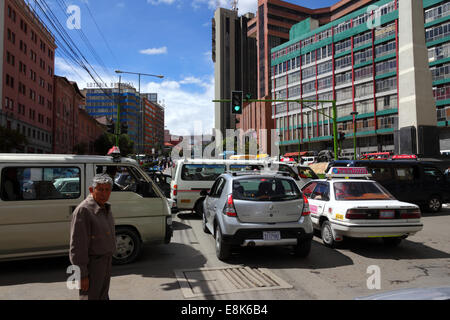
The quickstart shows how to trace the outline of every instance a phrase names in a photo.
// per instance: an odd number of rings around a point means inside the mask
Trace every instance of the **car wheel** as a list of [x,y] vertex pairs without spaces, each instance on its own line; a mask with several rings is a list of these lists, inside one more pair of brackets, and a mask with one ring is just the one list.
[[309,254],[311,249],[311,245],[312,241],[309,239],[307,240],[299,241],[297,245],[294,248],[294,252],[296,256],[301,257],[307,257]]
[[399,245],[401,243],[402,239],[403,238],[395,237],[390,237],[386,238],[382,238],[385,245],[388,246],[394,247]]
[[215,232],[216,254],[217,258],[222,261],[224,261],[228,259],[231,253],[231,247],[223,242],[222,233],[219,225],[217,225],[215,231]]
[[129,263],[135,260],[139,254],[141,250],[141,242],[139,237],[137,233],[133,230],[128,228],[122,229],[116,229],[116,251],[113,257],[113,264],[120,265]]
[[321,228],[321,237],[323,242],[325,246],[332,248],[335,248],[336,246],[336,242],[334,239],[333,233],[331,225],[329,221],[324,221]]
[[202,228],[204,232],[204,233],[209,234],[210,234],[210,232],[207,226],[207,222],[206,217],[204,212],[203,210],[202,217]]
[[427,211],[429,211],[433,213],[436,213],[440,211],[442,207],[442,202],[439,196],[435,195],[433,195],[429,200],[427,206]]

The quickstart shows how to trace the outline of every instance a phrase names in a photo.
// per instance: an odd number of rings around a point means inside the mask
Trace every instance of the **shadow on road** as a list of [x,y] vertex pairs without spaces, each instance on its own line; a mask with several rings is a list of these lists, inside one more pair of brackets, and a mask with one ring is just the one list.
[[352,259],[338,251],[328,248],[313,240],[310,254],[305,258],[301,258],[294,255],[291,248],[285,247],[266,247],[244,248],[236,248],[232,256],[227,262],[232,265],[243,265],[255,268],[265,268],[269,269],[288,268],[295,268],[318,269],[331,268],[345,266],[354,264]]
[[385,245],[381,239],[346,239],[340,248],[343,251],[347,250],[367,258],[376,259],[408,260],[429,259],[445,259],[450,258],[450,254],[449,253],[432,248],[420,242],[417,242],[406,239],[401,242],[397,247],[390,247]]
[[[140,256],[135,262],[125,265],[114,265],[112,271],[112,276],[135,275],[140,275],[143,277],[152,277],[156,278],[160,277],[176,279],[173,269],[178,269],[187,268],[192,269],[205,267],[206,262],[206,258],[197,250],[190,246],[178,243],[171,243],[167,245],[157,245],[145,247]],[[65,272],[70,264],[68,257],[59,257],[57,258],[50,258],[16,261],[4,262],[0,263],[0,268],[2,271],[0,275],[0,286],[5,286],[38,283],[44,283],[65,282],[70,275]],[[174,284],[174,289],[178,289]]]

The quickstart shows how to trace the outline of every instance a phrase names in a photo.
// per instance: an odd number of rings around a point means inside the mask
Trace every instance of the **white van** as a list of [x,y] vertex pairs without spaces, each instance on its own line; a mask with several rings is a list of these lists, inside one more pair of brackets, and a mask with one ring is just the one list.
[[260,170],[264,168],[277,171],[288,172],[291,177],[295,179],[299,188],[303,187],[311,179],[302,179],[296,164],[286,163],[278,161],[266,160],[233,160],[211,159],[184,159],[178,161],[172,173],[171,191],[170,195],[173,202],[172,214],[182,210],[193,210],[198,214],[202,214],[202,203],[205,197],[200,195],[203,190],[209,191],[217,177],[226,172],[247,171]]
[[172,220],[168,203],[161,191],[141,169],[135,160],[124,158],[115,159],[109,156],[40,155],[36,154],[0,154],[0,260],[11,260],[50,256],[67,255],[70,241],[70,224],[73,210],[89,195],[89,188],[95,173],[126,174],[130,176],[125,186],[114,185],[109,202],[111,206],[116,225],[117,251],[112,259],[115,264],[124,264],[133,261],[139,254],[143,245],[153,243],[169,243],[172,236]]

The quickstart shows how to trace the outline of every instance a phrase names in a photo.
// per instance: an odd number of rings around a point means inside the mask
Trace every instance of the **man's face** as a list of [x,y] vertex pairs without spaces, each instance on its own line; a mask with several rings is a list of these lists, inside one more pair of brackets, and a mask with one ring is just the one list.
[[89,190],[95,201],[101,206],[102,206],[108,201],[111,194],[112,189],[110,184],[106,183],[108,184],[97,184],[96,188],[90,187],[89,186]]

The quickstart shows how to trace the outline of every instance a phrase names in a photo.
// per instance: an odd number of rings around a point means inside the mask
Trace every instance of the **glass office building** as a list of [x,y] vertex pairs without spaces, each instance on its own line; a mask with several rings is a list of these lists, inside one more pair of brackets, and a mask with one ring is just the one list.
[[106,117],[107,120],[116,123],[117,117],[117,110],[120,97],[120,122],[128,124],[128,135],[135,145],[136,147],[139,143],[139,125],[140,121],[139,96],[135,88],[125,84],[121,84],[120,92],[117,83],[115,88],[102,88],[86,89],[84,90],[86,98],[86,106],[85,108],[89,115],[95,118],[101,118]]
[[[342,143],[343,155],[353,155],[353,140],[354,124],[356,124],[357,154],[380,151],[394,151],[394,131],[397,127],[399,101],[398,97],[399,25],[398,21],[400,1],[382,0],[360,9],[329,23],[312,30],[313,23],[308,19],[294,25],[290,31],[290,41],[271,50],[272,94],[274,99],[337,100],[338,131],[345,132],[345,139]],[[441,150],[450,145],[450,2],[441,0],[423,0],[425,15],[424,25],[436,107],[436,113],[440,135]],[[332,145],[332,123],[330,118],[332,111],[330,103],[304,102],[273,102],[272,107],[273,119],[281,137],[282,152],[331,149]],[[355,122],[351,112],[357,112]]]

